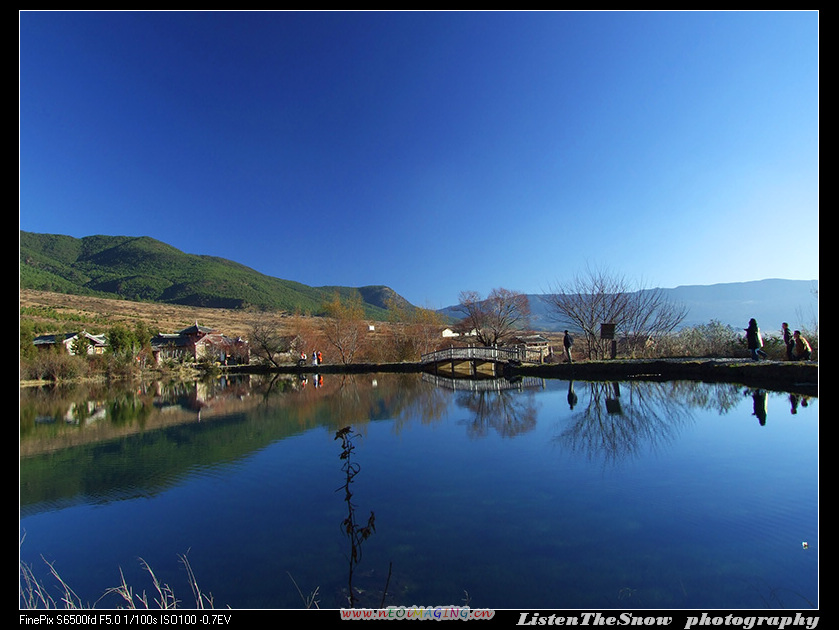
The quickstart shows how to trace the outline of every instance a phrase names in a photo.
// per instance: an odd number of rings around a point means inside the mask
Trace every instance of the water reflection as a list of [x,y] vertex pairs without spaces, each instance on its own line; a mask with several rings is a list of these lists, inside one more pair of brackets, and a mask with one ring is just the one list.
[[570,381],[568,392],[569,406],[573,412],[571,424],[557,437],[557,441],[573,452],[582,453],[590,459],[601,459],[607,462],[614,462],[658,449],[674,440],[683,426],[692,419],[691,409],[697,404],[691,397],[697,388],[679,383],[640,382],[636,383],[600,382],[581,383],[576,385],[586,390],[587,395],[582,407],[575,410],[578,398],[574,383]]
[[[493,432],[508,438],[534,430],[538,414],[536,393],[546,389],[545,379],[454,379],[430,375],[400,374],[310,374],[296,375],[249,375],[190,382],[150,382],[123,388],[99,385],[27,388],[20,393],[20,453],[23,458],[76,446],[92,444],[171,427],[242,417],[248,422],[268,422],[276,431],[268,439],[279,439],[320,425],[330,429],[387,419],[394,421],[397,430],[407,422],[436,423],[445,415],[451,402],[469,414],[460,420],[470,437],[481,438]],[[557,439],[575,451],[611,459],[637,455],[645,444],[655,449],[669,442],[696,410],[705,409],[724,414],[736,406],[744,395],[753,398],[753,413],[761,426],[767,423],[767,391],[730,384],[706,385],[683,381],[661,382],[567,382],[566,402],[572,421]],[[810,404],[807,396],[789,393],[791,415]]]
[[761,426],[766,425],[768,407],[767,394],[763,389],[756,389],[751,391],[751,395],[753,400],[753,413],[757,418]]
[[[542,380],[487,379],[473,382],[407,374],[336,374],[278,375],[274,374],[189,382],[147,383],[121,389],[92,385],[61,388],[29,388],[22,390],[20,411],[21,505],[57,500],[67,492],[90,491],[105,484],[130,488],[128,495],[154,493],[193,468],[240,460],[272,443],[318,427],[334,430],[347,425],[362,428],[368,423],[388,420],[397,434],[413,423],[436,424],[458,409],[457,423],[470,439],[482,439],[492,434],[511,439],[534,431],[540,416],[539,394],[549,386]],[[767,391],[728,384],[707,385],[688,382],[572,382],[551,382],[550,389],[564,388],[567,406],[554,441],[570,453],[612,464],[666,448],[691,423],[696,411],[704,409],[725,415],[747,396],[753,400],[753,415],[763,427],[767,422]],[[808,398],[789,393],[791,415],[810,404]],[[129,468],[105,463],[117,454],[121,459],[144,462]],[[38,457],[50,456],[50,466],[38,465]],[[82,458],[73,448],[86,450]]]
[[[817,409],[816,398],[739,386],[675,382],[576,382],[534,379],[444,382],[414,374],[263,375],[189,383],[147,383],[120,390],[98,386],[21,390],[21,527],[32,532],[25,552],[35,558],[45,551],[72,566],[98,554],[97,567],[108,576],[88,587],[97,595],[124,558],[154,553],[163,558],[195,547],[207,589],[231,606],[296,606],[296,593],[282,601],[271,581],[289,573],[309,592],[351,594],[353,582],[380,603],[385,592],[400,603],[437,602],[469,590],[489,606],[615,605],[615,593],[632,589],[633,600],[685,606],[754,603],[739,585],[743,575],[786,586],[790,574],[803,583],[793,588],[811,594],[814,560],[800,556],[800,541],[817,542],[812,423],[779,421],[781,412],[805,421]],[[340,468],[334,436],[345,426],[359,433],[359,458],[347,462],[362,463],[359,521],[335,493]],[[377,533],[366,543],[363,567],[342,565],[340,558],[357,558],[335,531],[340,522],[347,534],[363,532],[375,507]],[[247,585],[229,584],[230,573],[255,575]],[[67,559],[78,548],[84,560]]]

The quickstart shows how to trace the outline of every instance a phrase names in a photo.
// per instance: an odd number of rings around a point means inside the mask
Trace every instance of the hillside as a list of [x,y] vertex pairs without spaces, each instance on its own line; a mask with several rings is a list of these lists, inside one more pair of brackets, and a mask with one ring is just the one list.
[[266,309],[319,314],[323,305],[337,292],[343,297],[358,295],[364,304],[367,316],[376,319],[387,318],[386,303],[391,298],[409,304],[391,289],[383,286],[351,287],[314,287],[265,275],[238,263],[217,257],[188,254],[150,237],[96,236],[77,238],[67,236],[20,232],[20,288],[60,293],[218,309]]
[[[368,319],[380,321],[388,320],[387,303],[392,300],[407,308],[411,305],[388,286],[347,287],[335,286],[312,287],[293,281],[270,277],[238,263],[217,257],[187,254],[167,244],[148,237],[104,236],[75,237],[20,232],[20,289],[103,298],[237,312],[262,309],[317,315],[337,291],[342,297],[357,296],[363,301]],[[706,324],[713,320],[736,327],[745,327],[749,318],[755,317],[765,331],[779,329],[781,321],[788,321],[792,327],[812,328],[818,317],[817,281],[770,279],[751,282],[719,284],[706,286],[683,286],[662,290],[669,299],[687,307],[689,313],[682,326]],[[562,330],[541,295],[530,295],[532,329],[550,331]],[[440,311],[448,317],[459,317],[453,306]]]

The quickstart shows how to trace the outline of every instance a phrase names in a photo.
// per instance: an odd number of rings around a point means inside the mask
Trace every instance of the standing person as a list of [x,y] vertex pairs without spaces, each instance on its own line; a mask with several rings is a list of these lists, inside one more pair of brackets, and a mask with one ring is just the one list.
[[569,363],[573,363],[572,358],[571,349],[573,345],[573,339],[569,333],[567,329],[564,332],[563,344],[566,357]]
[[318,365],[322,365],[322,355],[321,351],[317,351],[317,361]]
[[785,321],[782,325],[783,340],[786,348],[786,355],[788,360],[793,360],[793,350],[794,346],[793,335],[789,329],[788,325]]
[[317,367],[318,363],[318,357],[317,353],[314,349],[312,352],[312,365]]
[[794,360],[810,360],[812,350],[807,340],[801,334],[797,329],[793,334],[794,343],[793,356]]
[[752,359],[756,361],[760,359],[761,357],[765,359],[768,355],[762,350],[763,339],[756,321],[753,317],[749,322],[748,328],[745,329],[748,349],[750,350]]

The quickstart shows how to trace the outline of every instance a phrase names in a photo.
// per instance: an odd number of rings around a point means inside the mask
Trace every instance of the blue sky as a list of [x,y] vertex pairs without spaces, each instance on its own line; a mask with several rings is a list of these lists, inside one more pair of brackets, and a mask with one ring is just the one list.
[[648,287],[747,281],[767,278],[818,279],[818,12],[21,12],[20,25],[20,230],[82,237],[96,234],[150,236],[190,253],[225,257],[272,276],[313,285],[388,285],[415,304],[438,308],[456,303],[461,290],[485,294],[497,287],[538,294],[591,268],[605,269]]

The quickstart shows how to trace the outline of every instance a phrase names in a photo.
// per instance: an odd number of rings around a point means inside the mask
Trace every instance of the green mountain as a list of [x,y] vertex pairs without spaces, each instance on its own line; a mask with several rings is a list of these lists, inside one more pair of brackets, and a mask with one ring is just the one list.
[[349,287],[314,287],[265,275],[238,263],[218,257],[187,254],[169,245],[149,237],[105,236],[101,235],[78,238],[62,235],[40,234],[20,231],[20,288],[84,295],[215,308],[242,309],[250,307],[320,314],[324,303],[338,293],[343,297],[360,296],[368,317],[378,319],[386,318],[388,300],[395,299],[405,305],[409,303],[385,286]]

